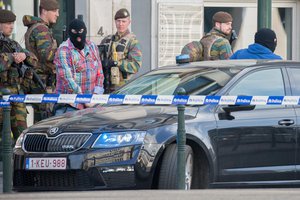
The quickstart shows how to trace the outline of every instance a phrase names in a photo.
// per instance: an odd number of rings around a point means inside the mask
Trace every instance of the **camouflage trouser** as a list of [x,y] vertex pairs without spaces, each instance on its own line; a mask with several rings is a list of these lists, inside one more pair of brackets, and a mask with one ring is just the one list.
[[[44,119],[48,118],[52,116],[53,104],[49,103],[46,104],[44,103],[40,104],[32,104],[32,106],[34,110],[34,123],[35,123]],[[32,84],[30,89],[30,93],[35,94],[43,94],[45,93],[37,84],[33,83]],[[55,91],[55,87],[47,87],[47,93],[52,93]]]
[[[14,140],[18,140],[17,139],[24,129],[25,130],[27,127],[27,121],[26,123],[27,113],[25,104],[21,103],[11,103],[11,111],[10,115],[11,119],[11,129],[13,134]],[[3,110],[4,109],[0,108],[0,124],[1,136],[2,136],[3,118]]]
[[[11,105],[11,114],[10,112],[11,120],[11,128],[15,141],[22,132],[24,130],[27,128],[27,120],[26,122],[27,114],[26,105],[23,103],[16,103],[12,102]],[[9,89],[11,94],[18,94],[19,92],[18,87],[6,86],[7,89]],[[0,125],[1,135],[2,137],[3,118],[3,110],[4,109],[0,108]]]

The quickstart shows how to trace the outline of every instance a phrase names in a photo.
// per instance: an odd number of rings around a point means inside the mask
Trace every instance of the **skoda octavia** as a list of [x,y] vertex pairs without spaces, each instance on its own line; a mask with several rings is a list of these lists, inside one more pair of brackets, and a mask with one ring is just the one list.
[[[173,105],[143,105],[123,105],[99,105],[95,107],[50,118],[36,124],[24,131],[17,141],[14,149],[13,186],[15,190],[75,190],[136,188],[145,189],[155,188],[164,189],[176,188],[177,180],[176,168],[177,156],[176,138],[177,134],[177,108]],[[185,111],[186,146],[185,151],[186,189],[220,187],[296,185],[300,183],[300,109],[298,105],[280,103],[275,100],[273,105],[227,105],[223,104],[187,105]],[[296,96],[296,104],[300,95],[300,63],[289,61],[272,61],[237,60],[233,61],[220,61],[198,62],[162,67],[137,78],[118,90],[114,95],[149,95],[149,103],[153,100],[150,95],[174,95],[178,88],[185,88],[186,95],[249,96]]]

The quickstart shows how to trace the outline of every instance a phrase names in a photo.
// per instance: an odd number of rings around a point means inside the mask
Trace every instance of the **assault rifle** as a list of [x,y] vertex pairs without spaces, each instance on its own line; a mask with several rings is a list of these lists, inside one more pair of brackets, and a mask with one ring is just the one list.
[[98,45],[99,53],[100,53],[100,57],[102,64],[104,76],[104,94],[108,94],[110,93],[111,83],[110,78],[111,74],[110,69],[108,62],[109,61],[107,53],[107,50],[108,46],[104,45]]
[[111,48],[112,44],[114,41],[115,40],[114,35],[113,35],[109,45],[98,45],[99,52],[101,61],[102,61],[102,64],[104,76],[104,93],[107,94],[111,93],[111,79],[110,81],[111,73],[111,67],[116,66],[116,62],[110,59],[111,55],[109,55],[111,52]]
[[[29,70],[32,72],[33,76],[33,81],[39,85],[39,87],[45,91],[46,91],[46,87],[44,83],[42,81],[39,76],[35,71],[32,66],[28,63],[22,63],[18,64],[14,62],[13,62],[12,66],[17,68],[20,76],[22,78],[24,78],[26,71]],[[14,41],[9,38],[4,36],[4,34],[0,32],[0,51],[4,53],[11,53],[18,52],[22,52],[22,50],[20,46]]]

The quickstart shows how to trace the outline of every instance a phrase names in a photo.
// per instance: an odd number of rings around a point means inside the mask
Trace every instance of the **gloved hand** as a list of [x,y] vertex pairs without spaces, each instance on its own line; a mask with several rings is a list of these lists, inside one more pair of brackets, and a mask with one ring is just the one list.
[[231,45],[233,42],[234,41],[237,39],[238,39],[238,37],[235,31],[236,30],[232,30],[232,32],[230,36],[230,37],[229,41]]

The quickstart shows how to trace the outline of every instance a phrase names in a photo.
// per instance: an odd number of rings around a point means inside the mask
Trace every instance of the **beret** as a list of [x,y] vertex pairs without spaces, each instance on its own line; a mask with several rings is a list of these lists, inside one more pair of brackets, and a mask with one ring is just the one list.
[[115,15],[114,19],[116,20],[121,18],[125,18],[130,16],[130,14],[128,10],[124,8],[123,8],[119,10],[118,10]]
[[57,0],[40,0],[40,7],[48,11],[55,10],[59,9],[59,2],[58,4]]
[[16,20],[16,16],[12,11],[8,10],[4,10],[0,9],[0,23],[14,22]]
[[226,12],[220,11],[216,13],[213,16],[213,22],[218,22],[223,23],[232,22],[233,20],[232,16],[228,13]]

